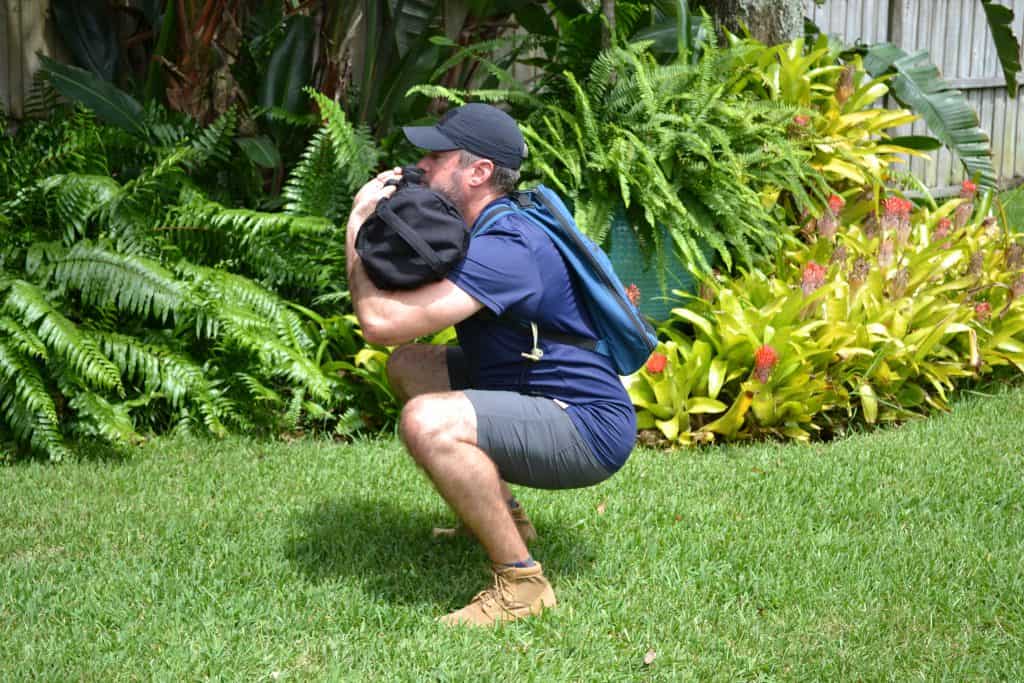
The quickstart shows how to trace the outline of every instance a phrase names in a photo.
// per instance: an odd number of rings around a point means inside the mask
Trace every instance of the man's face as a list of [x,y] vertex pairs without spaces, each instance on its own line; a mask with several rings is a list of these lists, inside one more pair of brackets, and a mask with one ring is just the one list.
[[421,159],[416,165],[424,171],[424,183],[431,189],[447,197],[458,209],[463,210],[466,202],[467,188],[464,184],[463,171],[465,170],[460,163],[460,152],[456,150],[438,152],[431,152]]

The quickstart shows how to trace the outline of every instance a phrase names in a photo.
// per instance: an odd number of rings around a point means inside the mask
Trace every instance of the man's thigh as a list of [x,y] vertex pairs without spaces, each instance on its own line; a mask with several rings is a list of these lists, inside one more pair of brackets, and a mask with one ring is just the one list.
[[447,392],[453,389],[449,380],[447,356],[447,346],[426,344],[408,344],[395,349],[388,360],[387,369],[389,383],[402,403],[419,394]]
[[476,416],[476,443],[497,466],[502,479],[510,483],[545,489],[562,489],[589,486],[608,478],[610,474],[596,458],[564,409],[550,399],[505,391],[487,391],[468,389],[464,393],[472,405]]

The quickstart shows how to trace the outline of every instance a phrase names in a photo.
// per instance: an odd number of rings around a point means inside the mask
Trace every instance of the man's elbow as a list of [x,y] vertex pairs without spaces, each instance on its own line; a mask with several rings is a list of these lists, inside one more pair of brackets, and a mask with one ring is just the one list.
[[399,332],[391,321],[379,317],[369,316],[364,317],[359,317],[362,334],[365,340],[370,343],[379,345],[390,346],[396,345],[407,341]]
[[389,333],[388,327],[385,320],[368,316],[357,316],[359,320],[362,335],[367,342],[380,345],[387,345]]

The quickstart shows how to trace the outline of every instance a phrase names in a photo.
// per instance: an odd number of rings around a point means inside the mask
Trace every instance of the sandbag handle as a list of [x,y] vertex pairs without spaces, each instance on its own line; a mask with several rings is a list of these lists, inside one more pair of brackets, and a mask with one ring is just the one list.
[[444,276],[447,271],[435,251],[423,237],[396,214],[385,201],[381,201],[378,205],[376,210],[379,217],[388,225],[420,256],[439,278]]

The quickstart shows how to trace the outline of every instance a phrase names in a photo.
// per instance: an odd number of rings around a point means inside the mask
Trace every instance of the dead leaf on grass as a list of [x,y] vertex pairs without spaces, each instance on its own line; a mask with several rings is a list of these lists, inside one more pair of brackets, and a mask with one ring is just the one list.
[[603,515],[606,510],[607,501],[603,500],[597,505],[596,510],[599,515]]
[[649,649],[645,655],[642,663],[646,666],[650,666],[654,661],[658,655],[654,649]]

